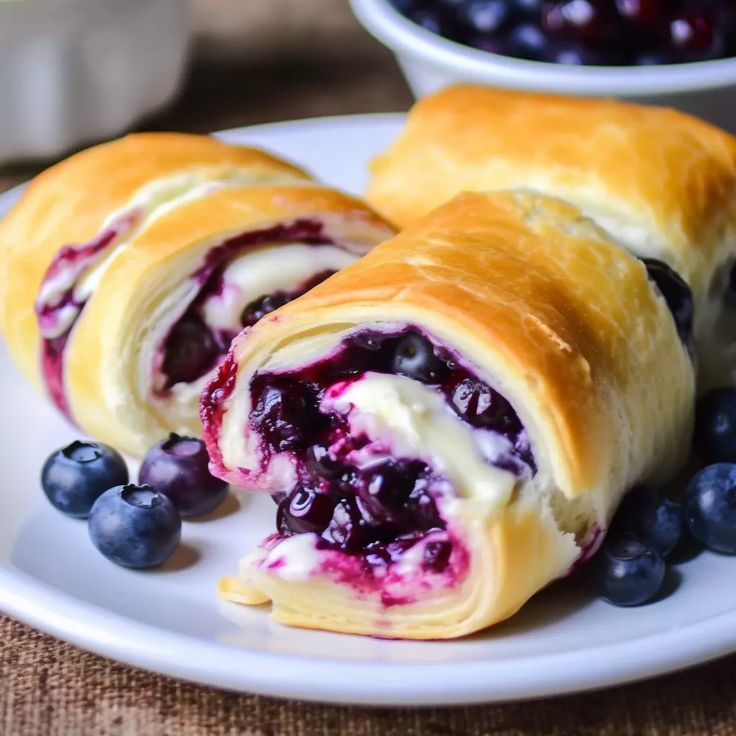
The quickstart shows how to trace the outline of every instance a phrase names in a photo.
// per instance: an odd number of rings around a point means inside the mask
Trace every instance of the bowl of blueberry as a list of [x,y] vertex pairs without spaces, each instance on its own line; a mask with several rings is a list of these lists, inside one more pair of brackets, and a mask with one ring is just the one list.
[[351,0],[354,12],[369,32],[393,51],[416,97],[421,97],[455,82],[471,82],[509,88],[594,96],[608,96],[676,107],[736,131],[736,105],[731,104],[736,88],[736,4],[729,0]]

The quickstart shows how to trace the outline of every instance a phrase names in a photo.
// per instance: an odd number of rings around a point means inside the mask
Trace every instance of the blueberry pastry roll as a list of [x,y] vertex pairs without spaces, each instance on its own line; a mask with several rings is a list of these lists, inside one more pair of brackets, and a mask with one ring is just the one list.
[[694,394],[693,367],[665,301],[640,262],[610,240],[575,209],[551,198],[523,193],[463,194],[305,295],[265,318],[238,339],[202,398],[201,411],[213,472],[235,484],[272,493],[277,503],[274,533],[243,559],[238,575],[222,580],[221,593],[232,602],[272,604],[273,618],[286,624],[388,637],[449,638],[471,633],[512,615],[538,590],[593,552],[623,491],[652,475],[669,472],[686,453]]
[[23,371],[45,390],[57,407],[90,435],[137,455],[170,431],[200,434],[198,395],[229,346],[230,340],[242,329],[351,262],[391,232],[386,224],[357,200],[318,185],[302,171],[259,150],[229,145],[206,137],[175,134],[138,134],[82,152],[39,175],[0,226],[0,320],[12,353]]
[[637,106],[610,100],[595,100],[508,91],[461,84],[421,100],[414,108],[403,131],[390,148],[372,163],[373,176],[367,194],[369,202],[401,226],[463,191],[525,188],[560,198],[578,207],[613,239],[639,257],[663,262],[693,291],[695,328],[700,360],[699,381],[703,388],[736,380],[736,138],[687,114],[661,108]]

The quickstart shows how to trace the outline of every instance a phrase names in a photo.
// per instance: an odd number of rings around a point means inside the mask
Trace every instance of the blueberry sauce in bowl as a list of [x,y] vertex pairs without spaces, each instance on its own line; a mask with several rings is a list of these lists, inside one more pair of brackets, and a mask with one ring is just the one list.
[[637,65],[644,66],[683,63],[736,56],[736,7],[724,0],[566,0],[389,0],[393,7],[411,21],[434,34],[483,51],[530,60],[563,64],[607,66]]

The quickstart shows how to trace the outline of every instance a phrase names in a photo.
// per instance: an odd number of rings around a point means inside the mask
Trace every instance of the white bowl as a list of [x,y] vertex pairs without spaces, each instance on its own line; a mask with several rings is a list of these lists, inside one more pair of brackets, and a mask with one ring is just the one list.
[[187,56],[190,22],[190,9],[188,0],[0,0],[0,161],[56,156],[78,145],[119,134],[138,119],[171,101],[180,84]]
[[360,21],[372,35],[393,51],[415,96],[420,97],[456,82],[472,82],[507,88],[545,91],[564,94],[615,97],[634,101],[676,107],[704,118],[736,133],[736,58],[732,58],[683,64],[637,67],[585,67],[528,61],[485,52],[448,40],[428,31],[404,17],[386,0],[350,0],[353,10]]

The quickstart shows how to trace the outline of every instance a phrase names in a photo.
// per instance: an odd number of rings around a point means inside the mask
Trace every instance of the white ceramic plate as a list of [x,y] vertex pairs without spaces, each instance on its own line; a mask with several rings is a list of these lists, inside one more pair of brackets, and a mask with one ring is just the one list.
[[[17,373],[2,346],[0,353],[1,422],[0,430],[0,609],[31,625],[97,653],[172,676],[223,687],[284,697],[333,702],[385,704],[440,704],[499,701],[574,691],[637,679],[704,661],[736,650],[736,559],[704,554],[679,569],[680,587],[662,602],[635,609],[618,609],[592,599],[569,581],[554,586],[533,599],[518,616],[484,634],[450,642],[401,642],[289,629],[269,622],[266,609],[249,609],[219,602],[215,594],[216,579],[235,570],[237,559],[273,527],[274,505],[267,497],[232,501],[213,521],[184,523],[184,547],[160,571],[136,572],[119,568],[100,557],[88,541],[85,523],[61,516],[46,501],[37,482],[41,464],[51,450],[69,441],[75,434]],[[395,136],[403,118],[390,114],[301,121],[228,132],[227,139],[264,146],[305,165],[328,182],[359,193],[366,182],[366,162]],[[18,194],[11,192],[0,199],[1,213]]]

